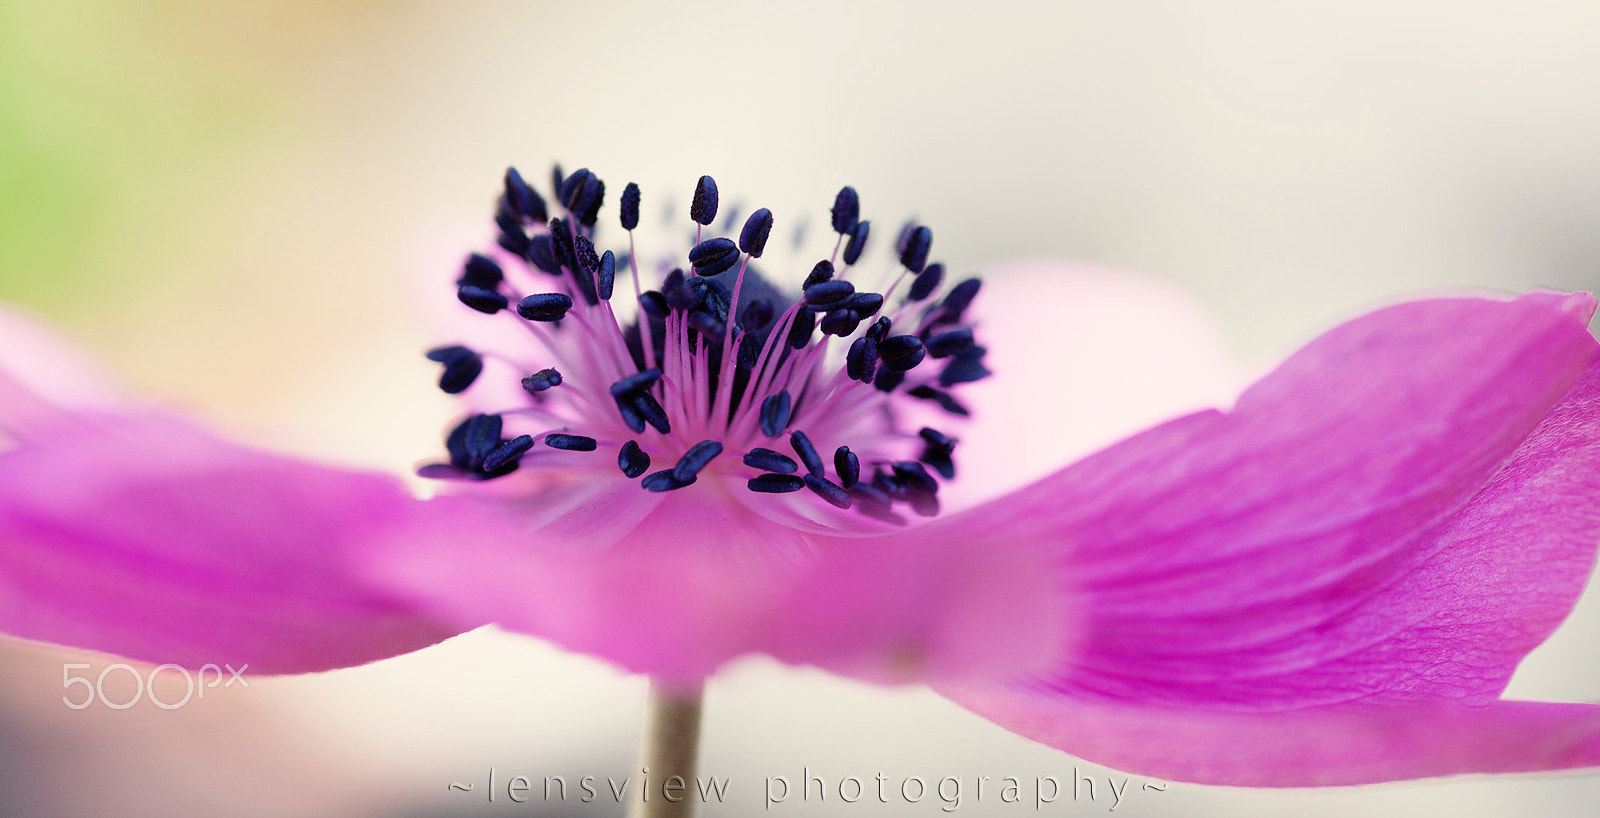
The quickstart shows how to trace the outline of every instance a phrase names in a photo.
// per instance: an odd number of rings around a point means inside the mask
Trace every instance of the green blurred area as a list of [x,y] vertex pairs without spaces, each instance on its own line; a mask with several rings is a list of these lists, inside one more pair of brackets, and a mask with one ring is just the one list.
[[175,263],[154,245],[204,234],[206,214],[229,206],[228,196],[249,197],[249,190],[227,190],[228,167],[247,147],[284,130],[295,87],[307,71],[307,57],[336,39],[353,5],[303,2],[211,3],[194,0],[143,0],[109,3],[86,0],[0,0],[0,298],[59,315],[126,295],[128,288],[197,273],[186,265]]

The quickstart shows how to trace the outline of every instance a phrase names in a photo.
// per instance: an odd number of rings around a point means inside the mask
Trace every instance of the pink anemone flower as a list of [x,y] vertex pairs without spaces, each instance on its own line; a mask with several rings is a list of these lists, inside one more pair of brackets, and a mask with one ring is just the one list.
[[[772,213],[758,209],[733,239],[704,235],[718,214],[715,184],[703,177],[692,202],[693,249],[659,263],[633,249],[641,197],[633,184],[619,197],[628,246],[600,252],[595,243],[605,185],[587,170],[555,177],[559,215],[513,170],[497,207],[498,249],[467,259],[455,296],[479,327],[428,353],[471,411],[446,437],[446,458],[419,470],[443,488],[419,501],[395,478],[290,460],[224,441],[183,420],[104,393],[104,379],[45,330],[16,315],[0,322],[0,629],[18,636],[191,665],[230,662],[263,673],[295,673],[355,664],[409,651],[486,622],[537,636],[688,689],[734,658],[755,652],[880,683],[923,682],[1006,728],[1091,760],[1173,780],[1264,786],[1345,784],[1461,773],[1556,769],[1600,765],[1600,706],[1500,701],[1513,669],[1571,610],[1593,565],[1600,526],[1600,347],[1585,329],[1596,302],[1584,293],[1440,298],[1393,306],[1345,323],[1301,349],[1223,410],[1201,410],[1154,427],[1024,485],[1032,459],[1074,437],[1063,403],[1100,397],[1075,391],[1061,327],[984,307],[977,278],[946,284],[926,226],[902,228],[879,280],[860,267],[869,233],[853,189],[842,190],[831,213],[835,249],[795,288],[764,269]],[[1006,301],[1035,317],[1070,314],[1057,300],[1092,295],[1091,279],[1055,268],[1053,280],[1003,276],[994,288],[1038,287]],[[1020,385],[1003,403],[972,397],[991,365]],[[995,422],[1024,449],[968,453]],[[990,336],[1015,341],[985,357]],[[614,298],[620,269],[634,292]]]

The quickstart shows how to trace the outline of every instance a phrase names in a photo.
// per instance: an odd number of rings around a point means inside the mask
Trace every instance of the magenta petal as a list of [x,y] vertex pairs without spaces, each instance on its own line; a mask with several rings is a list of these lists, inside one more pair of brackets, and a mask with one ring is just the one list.
[[375,553],[369,567],[374,574],[442,612],[470,622],[488,620],[664,679],[697,682],[737,655],[758,652],[879,681],[988,678],[1044,668],[1059,648],[1058,580],[1039,548],[996,546],[987,551],[963,541],[919,542],[913,537],[834,537],[799,531],[757,515],[713,486],[661,495],[646,493],[634,482],[598,480],[544,496],[525,510],[550,519],[519,538],[463,542],[454,547],[412,542],[400,552]]
[[818,665],[835,672],[885,684],[915,681],[944,683],[1009,677],[1039,671],[1060,661],[1067,644],[1068,621],[1059,591],[1063,578],[1059,567],[1035,541],[1015,539],[991,517],[962,514],[935,528],[906,531],[884,536],[826,541],[827,555],[785,595],[779,618],[759,649],[787,662]]
[[[1057,696],[1017,693],[1001,696],[979,693],[974,711],[1028,737],[1109,766],[1171,780],[1242,786],[1335,786],[1429,777],[1466,772],[1524,772],[1600,766],[1600,705],[1502,701],[1483,706],[1466,706],[1444,702],[1383,706],[1339,705],[1279,713],[1225,713],[1121,706],[1061,699]],[[973,701],[958,693],[958,701]]]
[[[1231,724],[1253,712],[1296,729],[1281,713],[1320,708],[1357,732],[1364,729],[1339,707],[1492,705],[1519,661],[1565,617],[1581,591],[1600,541],[1600,373],[1595,342],[1584,327],[1593,299],[1536,295],[1509,302],[1471,299],[1418,302],[1384,310],[1347,324],[1318,339],[1244,394],[1232,412],[1196,414],[1150,430],[1054,476],[1008,501],[1036,510],[1036,534],[1075,547],[1068,559],[1082,621],[1075,660],[1020,689],[957,693],[958,700],[1012,728],[1088,756],[1140,758],[1135,748],[1106,750],[1072,739],[1076,718],[1147,708],[1172,718]],[[1285,784],[1320,783],[1290,772],[1266,781],[1206,760],[1240,754],[1230,739],[1219,739],[1147,770],[1195,780]],[[1463,755],[1461,767],[1430,767],[1431,774],[1541,764],[1531,757],[1482,766]],[[1386,772],[1362,766],[1350,781],[1421,775],[1399,764]],[[1060,724],[1049,727],[1051,700],[1060,706]]]
[[63,409],[111,408],[133,404],[133,399],[123,394],[101,368],[45,322],[15,307],[0,302],[0,447],[4,446],[8,432],[14,434],[56,423]]
[[960,398],[973,411],[973,423],[946,426],[944,417],[929,421],[960,438],[958,479],[940,492],[946,508],[963,507],[1020,488],[1122,438],[1165,420],[1232,400],[1247,381],[1202,309],[1179,288],[1158,280],[1084,265],[1034,259],[985,268],[983,290],[972,306],[988,354],[984,361],[996,375],[965,391]]
[[355,582],[346,571],[346,556],[354,547],[380,548],[409,540],[443,539],[470,533],[469,518],[457,519],[447,506],[415,501],[390,477],[332,469],[269,455],[214,439],[193,426],[168,417],[88,417],[80,424],[0,455],[0,630],[24,637],[187,666],[228,663],[258,673],[304,672],[357,664],[420,648],[457,632]]

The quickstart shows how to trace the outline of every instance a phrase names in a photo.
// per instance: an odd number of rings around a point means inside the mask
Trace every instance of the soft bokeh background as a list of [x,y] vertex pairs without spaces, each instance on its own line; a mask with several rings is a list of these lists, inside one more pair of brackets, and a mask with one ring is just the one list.
[[[481,242],[498,174],[514,162],[539,181],[551,160],[643,184],[647,196],[685,195],[698,173],[716,174],[728,199],[758,197],[781,214],[824,209],[840,183],[857,185],[869,214],[888,223],[913,214],[936,228],[938,254],[962,267],[1031,254],[1090,260],[1164,277],[1195,295],[1244,361],[1269,361],[1336,319],[1403,294],[1446,287],[1600,286],[1600,7],[1588,3],[1395,0],[1070,3],[464,3],[0,0],[0,298],[29,306],[67,327],[133,385],[256,441],[398,470],[430,454],[451,407],[427,388],[433,372],[417,354],[429,343],[410,286],[426,265]],[[486,777],[629,774],[643,685],[604,666],[521,639],[485,632],[384,664],[308,678],[257,679],[181,709],[70,710],[61,703],[61,663],[116,660],[17,644],[0,653],[0,810],[9,815],[350,815],[561,814],[553,804],[480,804]],[[1020,815],[1033,805],[972,804],[975,776],[1112,774],[1009,735],[918,691],[877,690],[753,661],[723,674],[711,688],[703,766],[734,781],[724,816],[757,812],[765,776],[815,774],[966,779],[962,814]],[[1533,777],[1283,793],[1172,785],[1162,792],[1131,784],[1117,814],[1588,814],[1600,794],[1596,777]],[[1600,697],[1600,605],[1591,599],[1513,683],[1519,695],[1573,700]],[[945,805],[932,796],[919,805],[782,803],[773,814],[937,815]],[[1103,783],[1097,801],[1059,802],[1055,811],[1087,815],[1111,807]],[[570,814],[621,814],[599,805]],[[445,786],[477,782],[470,797]]]

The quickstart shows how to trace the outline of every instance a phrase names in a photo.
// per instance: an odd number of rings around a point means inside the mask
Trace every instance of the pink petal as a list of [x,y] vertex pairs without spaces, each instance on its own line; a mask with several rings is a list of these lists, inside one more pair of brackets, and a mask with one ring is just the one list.
[[695,682],[736,656],[757,651],[878,681],[1008,675],[1048,666],[1060,645],[1054,576],[1041,549],[1000,545],[984,550],[957,539],[927,542],[911,537],[838,537],[800,531],[757,515],[725,493],[745,489],[697,484],[694,488],[656,496],[620,479],[595,481],[528,502],[529,530],[524,537],[448,544],[410,543],[403,550],[372,554],[373,574],[463,622],[488,620],[662,678]]
[[303,672],[357,664],[420,648],[457,632],[351,580],[344,561],[350,550],[471,536],[475,524],[450,504],[416,502],[390,477],[320,467],[227,444],[177,419],[149,416],[84,416],[78,423],[0,455],[0,630],[24,637],[187,666],[230,663],[257,673]]
[[15,307],[0,303],[0,432],[17,432],[49,423],[61,408],[108,408],[132,402],[100,367],[40,319]]
[[815,664],[831,671],[879,683],[946,682],[1013,677],[1057,665],[1067,647],[1070,624],[1059,591],[1063,579],[1060,568],[1037,542],[1014,539],[991,519],[965,515],[951,524],[856,540],[829,540],[830,556],[788,593],[772,634],[758,649],[786,662]]
[[1203,310],[1188,295],[1158,280],[1081,264],[1033,259],[985,268],[983,288],[972,307],[993,377],[968,388],[959,396],[974,412],[973,423],[959,426],[939,417],[932,424],[960,438],[958,479],[940,493],[948,508],[959,508],[1024,486],[1117,440],[1174,417],[1231,402],[1247,380]]
[[[1195,414],[1137,436],[997,504],[1029,520],[1020,534],[1073,544],[1070,569],[1082,621],[1074,661],[1018,689],[956,692],[958,701],[1020,732],[1100,760],[1189,780],[1289,785],[1540,767],[1545,756],[1503,755],[1442,746],[1480,730],[1500,736],[1516,728],[1515,718],[1477,720],[1469,714],[1515,712],[1490,709],[1517,663],[1569,613],[1592,566],[1600,533],[1600,375],[1596,343],[1584,327],[1595,302],[1587,296],[1530,295],[1512,302],[1472,299],[1426,301],[1390,308],[1346,324],[1315,341],[1245,393],[1232,412]],[[1395,712],[1463,705],[1440,734],[1441,746],[1384,761],[1353,749],[1348,768],[1254,767],[1225,760],[1250,755],[1228,735],[1235,726],[1248,738],[1282,723],[1287,748],[1361,746],[1363,731],[1424,736]],[[1143,710],[1212,739],[1169,751],[1118,746],[1110,733],[1094,738],[1098,720]],[[1554,753],[1536,718],[1516,745]],[[1323,739],[1293,735],[1305,723],[1328,732]],[[1591,751],[1553,757],[1597,763]]]
[[1526,772],[1600,766],[1600,705],[1501,701],[1482,706],[1465,706],[1445,702],[1382,706],[1339,705],[1276,713],[1235,713],[1164,709],[1075,700],[1049,695],[1017,693],[998,695],[991,692],[954,695],[978,713],[1026,736],[1108,766],[1170,780],[1241,786],[1337,786],[1439,776],[1465,772]]

